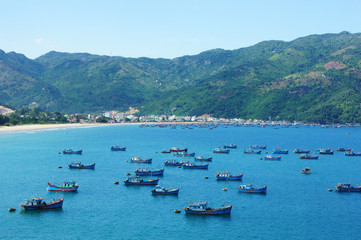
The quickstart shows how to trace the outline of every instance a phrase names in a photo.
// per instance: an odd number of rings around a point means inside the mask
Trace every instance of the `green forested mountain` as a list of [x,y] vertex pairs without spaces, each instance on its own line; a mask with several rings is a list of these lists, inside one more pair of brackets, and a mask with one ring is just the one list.
[[142,114],[166,114],[193,115],[210,114],[217,117],[236,117],[247,118],[300,120],[324,123],[361,122],[361,34],[352,34],[343,32],[338,34],[312,35],[289,42],[279,41],[265,41],[250,47],[229,51],[218,49],[208,51],[192,56],[185,56],[173,59],[128,58],[103,56],[79,53],[75,54],[54,52],[50,52],[34,60],[28,59],[21,54],[0,52],[0,103],[19,107],[36,101],[42,109],[50,111],[75,112],[89,112],[109,110],[125,110],[130,106],[139,108]]

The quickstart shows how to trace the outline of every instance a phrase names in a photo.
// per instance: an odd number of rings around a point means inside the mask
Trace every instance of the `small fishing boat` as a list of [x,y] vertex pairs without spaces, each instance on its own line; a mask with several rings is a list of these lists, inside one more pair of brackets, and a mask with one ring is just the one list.
[[185,212],[188,214],[207,215],[226,215],[231,214],[232,206],[233,205],[226,206],[222,205],[222,207],[216,208],[212,208],[208,207],[208,202],[201,202],[197,203],[189,203],[188,207],[184,207]]
[[183,168],[186,169],[208,169],[209,164],[208,163],[206,164],[195,165],[193,162],[187,162],[183,163]]
[[252,184],[244,184],[246,185],[242,185],[239,187],[237,188],[241,191],[239,192],[248,193],[266,193],[267,189],[267,186],[260,188],[254,188]]
[[173,159],[171,160],[167,160],[164,162],[165,166],[182,166],[183,164],[183,162],[177,162],[177,161]]
[[126,151],[126,147],[122,147],[114,145],[114,146],[111,147],[111,151]]
[[306,174],[311,174],[311,171],[309,167],[307,167],[303,169],[302,168],[301,173]]
[[268,147],[265,146],[253,145],[249,147],[252,149],[259,149],[264,150]]
[[232,181],[236,180],[241,181],[243,176],[243,174],[236,175],[234,176],[232,175],[228,172],[224,172],[222,173],[217,173],[216,175],[216,179],[219,180],[234,180]]
[[172,147],[172,149],[171,147],[169,151],[172,152],[187,152],[188,148],[180,149],[177,147]]
[[95,169],[95,163],[87,165],[84,165],[80,162],[73,163],[75,162],[72,163],[68,165],[70,167],[68,168],[81,169]]
[[77,183],[75,182],[68,182],[66,181],[59,185],[55,184],[47,183],[48,185],[47,190],[50,191],[60,191],[73,192],[77,191],[78,187],[79,187]]
[[63,149],[63,154],[82,154],[82,151],[84,150],[80,150],[74,151],[71,149],[65,149],[64,151]]
[[361,192],[361,186],[358,186],[354,187],[350,185],[352,184],[348,183],[340,183],[335,186],[336,190],[340,191],[341,192]]
[[288,150],[289,152],[288,148],[287,150],[275,149],[274,149],[273,152],[273,154],[288,154]]
[[246,149],[248,150],[244,150],[244,153],[247,154],[261,154],[262,150]]
[[231,149],[227,149],[217,148],[212,151],[215,153],[222,153],[229,154],[230,150]]
[[140,179],[139,175],[134,177],[128,177],[126,180],[122,181],[126,184],[124,185],[157,185],[159,180],[159,178],[155,179],[147,180]]
[[237,147],[238,146],[234,144],[231,144],[227,145],[223,145],[223,148],[227,148],[236,149]]
[[142,159],[139,157],[132,157],[130,160],[131,163],[152,163],[152,159]]
[[183,152],[185,153],[183,153],[180,152],[175,155],[178,157],[194,157],[195,156],[195,152],[191,153]]
[[160,152],[162,153],[170,153],[172,151],[165,149]]
[[206,157],[200,156],[196,156],[195,159],[195,161],[199,161],[210,162],[212,161],[212,157]]
[[318,154],[327,155],[332,155],[335,153],[329,148],[327,149],[320,149],[316,150],[320,153]]
[[295,149],[293,152],[297,154],[306,154],[310,153],[310,150]]
[[162,187],[158,185],[156,185],[154,189],[150,192],[152,192],[152,194],[157,195],[178,195],[179,191],[179,187],[178,189],[170,189],[168,190],[164,188],[166,187]]
[[318,155],[313,155],[303,154],[298,158],[303,159],[317,160],[318,159]]
[[25,203],[21,203],[20,205],[23,211],[34,210],[41,210],[58,208],[62,208],[62,207],[64,199],[65,198],[57,199],[51,202],[47,202],[43,201],[43,198],[34,198],[31,200],[25,200]]
[[352,149],[346,149],[342,147],[339,148],[335,150],[341,152],[345,152]]
[[281,160],[281,156],[277,156],[277,157],[270,155],[266,155],[264,158],[264,160],[272,160],[270,161],[275,160]]
[[344,155],[347,156],[361,156],[361,155],[360,151],[359,153],[355,153],[351,150],[346,150],[348,151],[345,151]]
[[163,176],[164,172],[164,168],[162,169],[157,170],[153,171],[152,171],[147,168],[139,168],[135,170],[135,174],[141,176]]

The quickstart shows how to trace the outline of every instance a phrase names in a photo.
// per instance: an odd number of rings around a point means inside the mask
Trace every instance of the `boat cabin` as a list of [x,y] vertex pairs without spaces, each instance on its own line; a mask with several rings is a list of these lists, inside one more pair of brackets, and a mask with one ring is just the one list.
[[36,206],[41,205],[46,203],[41,201],[44,199],[42,198],[34,198],[31,200],[27,200],[26,198],[25,203],[24,205],[29,206]]
[[188,207],[189,208],[193,210],[196,210],[203,211],[207,210],[207,206],[208,202],[201,202],[197,203],[190,203]]
[[218,173],[217,176],[220,177],[228,178],[230,175],[230,173],[228,172],[224,172],[222,173]]

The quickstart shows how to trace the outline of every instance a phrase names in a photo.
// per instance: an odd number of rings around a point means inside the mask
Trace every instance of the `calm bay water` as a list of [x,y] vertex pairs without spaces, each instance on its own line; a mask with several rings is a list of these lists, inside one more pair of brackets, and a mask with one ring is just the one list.
[[[8,133],[0,134],[0,239],[168,239],[218,239],[223,238],[250,239],[360,239],[361,194],[327,192],[339,182],[361,183],[361,157],[347,157],[338,151],[332,156],[320,156],[319,160],[301,160],[292,151],[296,148],[308,149],[345,147],[361,152],[361,128],[336,128],[304,127],[296,128],[220,127],[212,130],[200,129],[140,128],[136,126],[109,126],[101,127]],[[165,176],[160,178],[159,184],[168,188],[180,188],[179,196],[151,196],[151,186],[124,186],[123,180],[138,167],[163,168],[163,161],[176,157],[160,152],[173,146],[186,147],[197,155],[214,156],[208,170],[188,170],[165,166]],[[46,191],[46,183],[54,181],[58,182],[75,180],[80,185],[78,193],[58,193],[57,197],[65,197],[63,209],[44,211],[22,212],[19,205],[25,198],[42,197],[46,200],[52,200],[57,194]],[[191,201],[208,201],[211,207],[221,206],[223,201],[233,205],[231,216],[193,216],[173,213],[173,209],[185,207]],[[264,161],[259,159],[265,155],[247,155],[242,152],[252,144],[265,145],[270,153],[273,148],[290,149],[290,155],[283,155],[281,161]],[[247,183],[261,186],[268,185],[267,195],[252,195],[238,192],[237,186]],[[233,174],[244,173],[242,182],[215,181],[215,173],[230,170]],[[96,170],[70,170],[66,165],[73,161],[96,162]],[[238,149],[232,149],[230,154],[212,154],[215,147],[230,143],[237,144]],[[137,164],[124,161],[134,156],[153,158],[153,164]],[[84,149],[82,156],[57,154],[65,148]],[[110,152],[111,145],[127,145],[127,152]],[[304,167],[311,167],[312,175],[299,174]],[[16,207],[17,211],[9,214],[8,207]],[[120,181],[120,185],[114,185],[113,181]],[[221,191],[225,186],[229,191]]]

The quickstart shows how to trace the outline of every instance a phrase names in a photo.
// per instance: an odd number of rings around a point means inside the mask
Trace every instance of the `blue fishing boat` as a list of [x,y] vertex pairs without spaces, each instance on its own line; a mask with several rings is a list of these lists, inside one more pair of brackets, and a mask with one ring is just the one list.
[[111,151],[126,151],[126,147],[122,146],[124,147],[122,147],[115,145],[111,147]]
[[124,185],[157,185],[159,180],[159,178],[155,179],[146,180],[140,179],[139,175],[134,177],[128,177],[126,180],[122,181],[126,184]]
[[293,152],[297,154],[306,154],[310,153],[310,150],[295,149]]
[[274,149],[273,152],[273,154],[288,154],[288,150],[289,152],[288,148],[287,150],[275,149]]
[[236,149],[237,147],[238,146],[234,144],[231,144],[227,145],[223,145],[223,148],[227,148]]
[[84,150],[80,150],[74,151],[71,149],[65,149],[64,151],[63,149],[63,154],[82,154],[82,151]]
[[234,176],[232,175],[228,172],[224,172],[222,173],[217,173],[216,175],[216,179],[219,180],[231,180],[235,181],[236,180],[241,181],[243,176],[243,174],[236,175]]
[[318,151],[320,155],[332,155],[335,153],[329,148],[327,149],[319,149],[315,151]]
[[346,149],[342,147],[339,148],[335,150],[341,152],[345,152],[352,149]]
[[247,154],[261,154],[262,150],[258,150],[248,149],[249,150],[244,150],[244,153]]
[[73,162],[67,166],[69,166],[69,168],[76,169],[95,169],[95,163],[87,165],[85,165],[80,162],[76,162],[76,163]]
[[260,188],[254,188],[252,184],[244,184],[246,185],[242,185],[239,187],[237,188],[241,191],[239,192],[248,193],[266,193],[267,189],[267,186]]
[[252,149],[259,149],[264,150],[268,147],[265,146],[253,145],[249,147]]
[[178,195],[179,191],[179,187],[178,189],[170,189],[168,190],[164,188],[166,187],[162,187],[158,185],[151,191],[153,193],[151,194],[158,195]]
[[183,168],[186,169],[208,169],[209,164],[208,163],[206,164],[195,165],[193,162],[187,162],[183,163]]
[[147,168],[139,168],[135,170],[135,174],[141,176],[163,176],[164,172],[164,168],[162,169],[157,170],[153,171],[152,171]]
[[340,183],[335,186],[335,187],[337,191],[344,192],[361,192],[361,186],[358,186],[354,187],[350,185],[352,184],[348,183]]
[[165,166],[182,166],[183,164],[183,162],[177,162],[177,161],[173,159],[171,160],[167,160],[164,162]]
[[303,159],[317,160],[318,159],[318,155],[313,155],[303,154],[298,158]]
[[196,156],[195,159],[195,161],[200,161],[211,162],[212,161],[212,157],[208,157]]
[[230,150],[231,149],[227,149],[217,148],[212,151],[215,153],[222,153],[229,154]]
[[139,157],[132,157],[130,160],[131,163],[152,163],[152,159],[142,159]]
[[188,148],[180,149],[177,147],[173,147],[168,150],[171,152],[187,152]]
[[359,153],[355,153],[351,150],[346,150],[348,151],[345,151],[344,155],[347,156],[361,156],[361,155],[360,151]]
[[47,190],[50,191],[60,191],[69,192],[73,192],[77,191],[78,187],[79,187],[77,183],[75,182],[68,182],[66,181],[59,185],[57,184],[46,183],[48,184]]
[[207,215],[227,215],[231,214],[232,206],[233,205],[218,207],[220,208],[212,208],[208,207],[208,202],[201,202],[197,203],[189,203],[188,207],[184,207],[185,212],[188,214]]
[[275,160],[281,160],[281,156],[277,156],[277,157],[270,155],[266,155],[264,158],[264,160],[272,160],[270,161]]
[[34,210],[42,210],[49,209],[62,208],[62,207],[64,199],[65,198],[57,199],[51,202],[47,202],[43,201],[43,198],[35,198],[31,200],[25,200],[25,203],[21,203],[20,205],[23,211]]
[[183,153],[177,153],[176,156],[179,157],[194,157],[195,156],[195,152],[191,153],[185,153],[187,152]]

